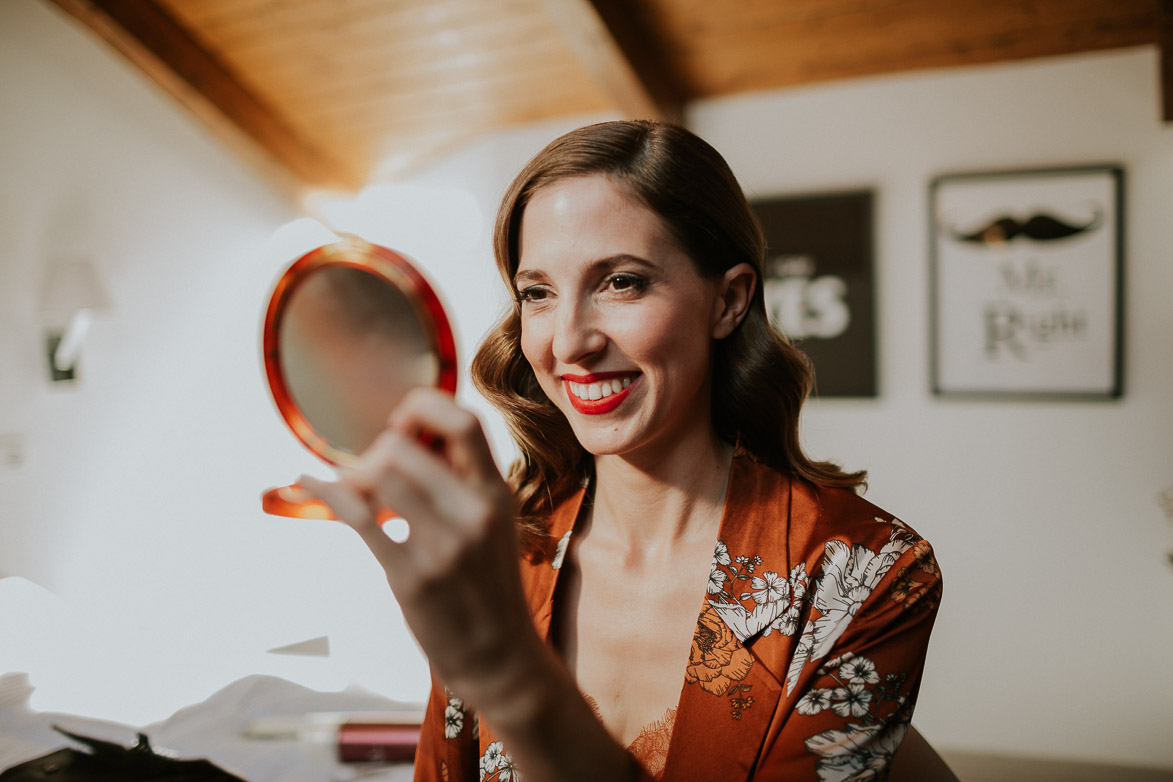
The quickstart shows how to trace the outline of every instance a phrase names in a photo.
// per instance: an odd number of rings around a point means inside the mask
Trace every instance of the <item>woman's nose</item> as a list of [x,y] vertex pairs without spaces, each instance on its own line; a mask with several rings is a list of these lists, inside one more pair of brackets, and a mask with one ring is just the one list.
[[583,359],[601,351],[606,345],[606,337],[599,324],[597,314],[591,306],[587,305],[562,306],[555,319],[552,349],[555,359],[563,364],[580,364]]

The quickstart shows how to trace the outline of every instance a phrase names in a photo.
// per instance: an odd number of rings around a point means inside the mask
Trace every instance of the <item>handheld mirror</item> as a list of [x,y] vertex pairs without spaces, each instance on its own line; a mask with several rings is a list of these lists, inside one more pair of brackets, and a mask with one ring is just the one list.
[[[298,440],[327,463],[340,467],[354,462],[384,428],[391,411],[410,389],[424,385],[455,392],[457,369],[453,333],[438,297],[422,275],[400,254],[353,236],[315,249],[293,262],[280,278],[270,298],[263,327],[263,353],[267,381],[278,410]],[[296,484],[267,490],[261,502],[266,513],[297,518],[332,519],[330,509]]]

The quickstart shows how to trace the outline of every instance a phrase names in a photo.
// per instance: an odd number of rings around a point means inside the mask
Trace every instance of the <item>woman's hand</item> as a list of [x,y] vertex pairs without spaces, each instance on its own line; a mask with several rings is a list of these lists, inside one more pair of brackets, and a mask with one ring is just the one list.
[[[407,622],[447,688],[478,711],[494,727],[529,780],[635,779],[639,765],[607,732],[588,707],[572,677],[554,651],[543,643],[533,626],[521,587],[513,494],[498,471],[478,420],[443,391],[420,390],[411,392],[391,415],[388,427],[352,467],[341,469],[336,483],[301,477],[301,484],[329,505],[338,517],[356,530],[382,565]],[[410,535],[398,544],[383,532],[376,518],[385,507],[409,521]]]
[[[506,697],[518,677],[523,677],[541,646],[528,614],[520,582],[512,493],[498,471],[478,418],[443,391],[419,389],[410,393],[391,415],[388,426],[353,467],[340,469],[336,483],[303,476],[299,482],[331,507],[338,517],[356,530],[383,567],[408,624],[448,688],[476,706],[488,706],[498,697]],[[383,532],[376,518],[385,507],[407,520],[411,531],[405,542],[396,543]]]

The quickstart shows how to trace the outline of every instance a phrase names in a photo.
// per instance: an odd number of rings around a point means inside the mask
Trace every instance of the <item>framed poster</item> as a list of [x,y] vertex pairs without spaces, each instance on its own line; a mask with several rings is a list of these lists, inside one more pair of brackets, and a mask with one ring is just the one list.
[[1077,168],[950,175],[935,178],[931,186],[933,391],[940,394],[1113,398],[1122,393],[1122,169],[1114,165]]
[[829,194],[778,198],[752,202],[766,239],[767,248],[763,289],[771,321],[777,331],[794,340],[811,359],[815,370],[815,394],[824,397],[872,397],[876,395],[877,361],[876,357],[873,270],[873,195],[870,190]]

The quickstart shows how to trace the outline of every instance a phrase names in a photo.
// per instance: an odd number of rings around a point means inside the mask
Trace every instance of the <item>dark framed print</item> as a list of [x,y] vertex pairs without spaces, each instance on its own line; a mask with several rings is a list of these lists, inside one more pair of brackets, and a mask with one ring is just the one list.
[[869,190],[777,198],[752,202],[766,239],[767,247],[763,291],[772,324],[779,332],[794,340],[812,360],[815,371],[815,393],[822,397],[875,397],[877,381],[873,267],[873,194]]
[[1113,165],[1057,169],[947,175],[934,178],[931,187],[932,324],[933,389],[936,394],[1112,398],[1122,394],[1123,168]]

